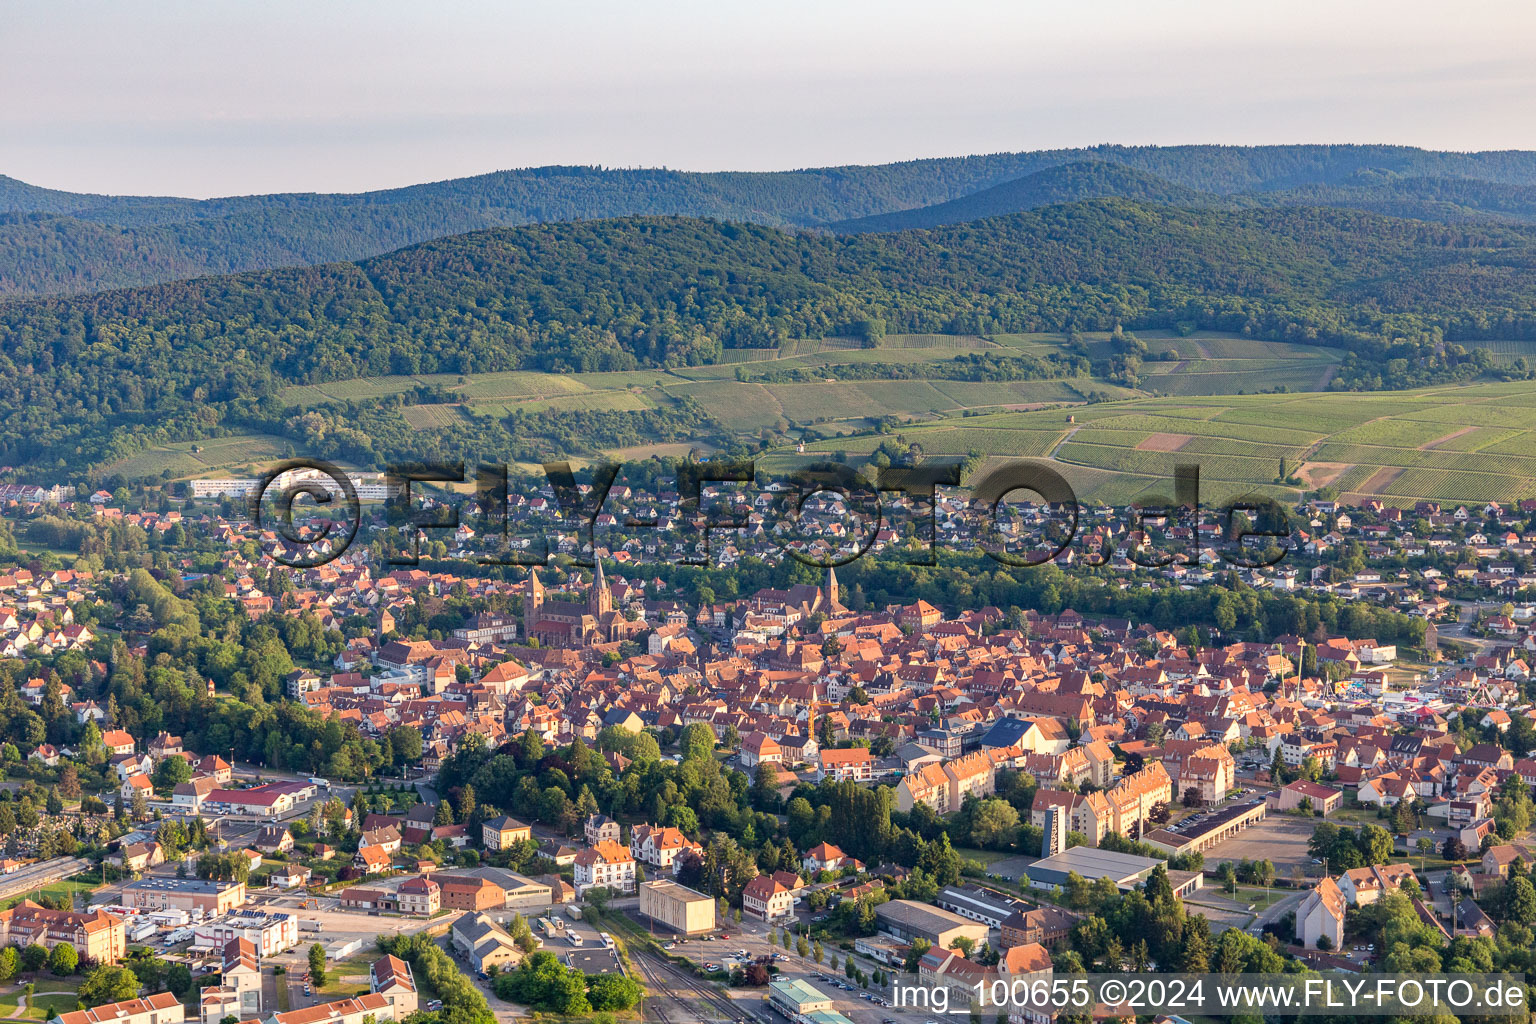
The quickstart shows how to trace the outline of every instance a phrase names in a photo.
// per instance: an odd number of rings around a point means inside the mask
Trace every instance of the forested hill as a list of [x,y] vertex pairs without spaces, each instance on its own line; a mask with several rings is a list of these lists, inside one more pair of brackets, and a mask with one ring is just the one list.
[[[1363,173],[1467,181],[1498,186],[1536,187],[1536,152],[1447,153],[1387,146],[1157,147],[1102,147],[974,156],[778,172],[693,172],[563,167],[523,169],[355,195],[285,194],[205,200],[91,195],[49,190],[0,176],[0,297],[72,293],[142,285],[193,276],[363,258],[425,240],[495,226],[638,215],[686,215],[782,226],[817,226],[950,202],[1061,165],[1092,161],[1123,166],[1197,192],[1228,196],[1351,184]],[[1394,212],[1456,212],[1439,201],[1384,206],[1380,197],[1332,193],[1309,201],[1329,205],[1361,204]],[[1489,216],[1505,216],[1498,202],[1473,204]],[[1115,193],[1133,198],[1167,198],[1129,188]],[[1059,202],[1101,194],[1093,190],[1060,195]]]
[[957,199],[927,207],[841,221],[829,226],[839,233],[880,232],[933,227],[1028,211],[1044,206],[1098,198],[1117,197],[1186,206],[1221,204],[1221,197],[1187,188],[1132,167],[1099,161],[1084,161],[1052,167]]
[[861,333],[875,342],[883,331],[976,333],[1161,327],[1204,328],[1344,346],[1365,359],[1423,369],[1446,357],[1441,338],[1536,337],[1536,230],[1498,226],[1451,227],[1331,209],[1197,211],[1107,199],[927,231],[841,236],[678,218],[644,218],[499,229],[442,239],[364,261],[203,279],[83,297],[19,302],[0,307],[0,462],[87,465],[157,442],[206,436],[233,425],[280,432],[285,414],[272,397],[283,385],[391,373],[628,368],[714,361],[725,347],[769,347],[791,338]]

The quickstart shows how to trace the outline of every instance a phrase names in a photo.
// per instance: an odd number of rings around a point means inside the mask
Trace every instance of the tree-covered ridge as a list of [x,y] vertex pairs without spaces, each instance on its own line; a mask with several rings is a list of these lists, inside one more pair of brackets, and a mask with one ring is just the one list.
[[[1092,161],[1163,180],[1169,188],[1228,196],[1358,183],[1362,174],[1465,180],[1496,186],[1536,187],[1536,152],[1448,153],[1402,146],[1100,147],[972,156],[773,172],[699,172],[543,166],[359,194],[277,194],[203,200],[82,194],[45,189],[0,175],[0,296],[56,294],[144,285],[183,277],[357,259],[430,239],[485,228],[554,221],[661,215],[701,216],[787,227],[814,226],[947,203],[1052,168]],[[1358,205],[1417,216],[1474,208],[1503,217],[1504,199],[1460,205],[1418,201],[1389,206],[1379,197],[1346,191],[1311,200],[1326,205]],[[1143,199],[1160,197],[1130,185],[1111,194]],[[1089,190],[1063,195],[1053,203],[1105,193]],[[1018,207],[992,209],[987,215],[1017,211]]]
[[1211,205],[1223,202],[1219,196],[1190,189],[1129,166],[1097,161],[1072,163],[1053,167],[952,200],[931,206],[847,220],[829,226],[839,233],[880,232],[933,227],[1022,212],[1050,205],[1100,198],[1116,197],[1185,206]]
[[1514,227],[1436,225],[1334,209],[1188,210],[1107,199],[921,232],[839,236],[679,218],[642,218],[500,229],[443,239],[370,260],[177,282],[150,288],[0,306],[0,459],[90,464],[163,441],[203,437],[237,422],[267,430],[287,418],[274,396],[282,386],[393,373],[622,369],[715,362],[724,348],[773,347],[788,339],[860,332],[969,333],[1191,327],[1342,346],[1367,362],[1403,358],[1423,367],[1442,357],[1441,340],[1529,336],[1536,327],[1536,231]]

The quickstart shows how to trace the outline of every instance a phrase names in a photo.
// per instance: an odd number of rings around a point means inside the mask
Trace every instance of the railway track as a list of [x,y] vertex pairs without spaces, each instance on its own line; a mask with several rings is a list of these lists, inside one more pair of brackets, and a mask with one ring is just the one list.
[[[753,1024],[762,1020],[756,1013],[734,1002],[707,982],[703,982],[665,959],[641,952],[636,957],[650,989],[663,994],[680,1008],[681,1017],[655,1005],[655,999],[647,1000],[647,1009],[663,1024]],[[678,995],[679,990],[692,995],[699,1002],[697,1007]],[[710,1013],[706,1016],[700,1016],[700,1006]]]

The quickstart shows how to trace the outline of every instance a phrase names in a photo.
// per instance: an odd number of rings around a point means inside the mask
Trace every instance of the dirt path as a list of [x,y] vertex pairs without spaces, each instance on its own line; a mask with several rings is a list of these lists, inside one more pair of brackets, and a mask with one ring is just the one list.
[[1046,458],[1055,459],[1060,448],[1072,438],[1085,424],[1075,425],[1061,437],[1047,454]]
[[1181,450],[1194,440],[1193,436],[1184,434],[1159,432],[1151,434],[1135,445],[1135,450],[1166,452],[1175,452]]
[[1477,426],[1467,426],[1426,443],[1418,446],[1417,450],[1433,450],[1438,448],[1442,445],[1477,430]]
[[1299,476],[1308,488],[1315,489],[1327,486],[1349,469],[1353,468],[1352,464],[1324,462],[1309,462],[1303,464],[1298,472]]
[[1377,495],[1384,494],[1386,488],[1405,472],[1405,467],[1386,467],[1379,470],[1374,474],[1355,492],[1362,495]]

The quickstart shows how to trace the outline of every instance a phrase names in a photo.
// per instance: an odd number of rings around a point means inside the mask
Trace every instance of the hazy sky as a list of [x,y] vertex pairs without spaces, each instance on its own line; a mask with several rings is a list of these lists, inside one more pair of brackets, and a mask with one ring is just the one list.
[[1536,7],[1527,0],[1484,0],[1471,4],[1297,0],[1261,5],[1243,0],[929,0],[925,2],[582,0],[451,2],[444,0],[0,0],[0,174],[67,190],[203,196],[271,191],[356,191],[545,163],[772,169],[1100,143],[1390,142],[1453,149],[1536,148]]

